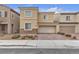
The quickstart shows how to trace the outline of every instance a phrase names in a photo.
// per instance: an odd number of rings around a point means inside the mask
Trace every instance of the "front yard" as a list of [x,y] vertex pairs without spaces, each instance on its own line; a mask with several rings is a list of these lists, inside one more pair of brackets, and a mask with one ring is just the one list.
[[78,40],[79,38],[79,34],[69,34],[60,33],[56,34],[0,34],[0,40],[38,40],[36,39],[41,40]]
[[31,34],[26,35],[28,34],[0,34],[0,40],[6,40],[4,39],[9,40],[29,40],[27,39],[32,40],[33,40],[37,38],[37,37],[34,33],[33,35]]

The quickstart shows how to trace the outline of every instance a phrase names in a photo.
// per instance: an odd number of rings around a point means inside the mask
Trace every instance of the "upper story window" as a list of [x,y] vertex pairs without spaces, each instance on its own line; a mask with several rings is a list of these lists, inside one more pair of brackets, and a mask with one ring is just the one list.
[[32,11],[25,11],[25,15],[29,17],[33,16],[32,15]]
[[44,15],[44,20],[47,20],[48,19],[47,15]]
[[5,17],[7,17],[7,12],[5,10]]
[[12,19],[14,16],[14,14],[12,14]]
[[2,14],[0,11],[0,16],[1,18]]
[[66,16],[66,21],[70,21],[70,16]]
[[6,11],[4,12],[5,11],[0,11],[0,17],[7,17],[7,12]]
[[31,29],[31,23],[25,23],[25,29]]

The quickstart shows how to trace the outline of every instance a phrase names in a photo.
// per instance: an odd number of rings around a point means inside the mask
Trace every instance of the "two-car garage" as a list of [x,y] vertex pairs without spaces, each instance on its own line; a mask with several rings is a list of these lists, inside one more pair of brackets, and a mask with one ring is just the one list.
[[[44,34],[48,33],[46,34],[51,33],[58,33],[56,31],[56,29],[57,31],[56,26],[40,26],[38,29],[38,33],[44,33],[42,34],[46,33]],[[66,33],[75,33],[75,26],[59,26],[59,32]]]
[[75,26],[60,26],[59,29],[60,32],[69,33],[75,33]]
[[56,33],[56,26],[40,26],[38,30],[38,33]]

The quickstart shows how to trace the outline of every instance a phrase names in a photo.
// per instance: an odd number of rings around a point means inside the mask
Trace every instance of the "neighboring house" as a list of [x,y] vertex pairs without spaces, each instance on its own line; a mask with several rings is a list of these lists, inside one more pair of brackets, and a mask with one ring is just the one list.
[[12,9],[6,6],[2,5],[0,5],[0,34],[7,33],[5,34],[18,33],[19,31],[19,15],[20,17],[19,13],[18,13]]
[[72,13],[74,12],[70,13],[72,12],[66,13],[61,13],[47,12],[39,12],[39,9],[34,7],[20,7],[20,33],[23,33],[28,34],[29,33],[33,34],[37,33],[35,34],[40,33],[56,33],[60,32],[69,33],[79,33],[79,13],[77,12],[76,12]]
[[71,12],[67,13],[68,12],[64,13],[60,13],[60,16],[58,17],[59,19],[58,18],[59,22],[59,32],[72,33],[79,33],[79,13],[77,12]]

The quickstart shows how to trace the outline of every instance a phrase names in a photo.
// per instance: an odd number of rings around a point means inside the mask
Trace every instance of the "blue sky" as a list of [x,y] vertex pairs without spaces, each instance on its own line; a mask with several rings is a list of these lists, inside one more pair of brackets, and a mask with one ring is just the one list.
[[53,11],[57,12],[61,12],[65,11],[70,12],[75,11],[73,12],[77,11],[78,13],[79,9],[79,4],[7,4],[7,7],[8,5],[11,9],[12,8],[18,12],[19,12],[19,8],[17,7],[38,7],[39,9],[39,11],[44,12],[49,12],[47,11],[51,12],[55,12]]

